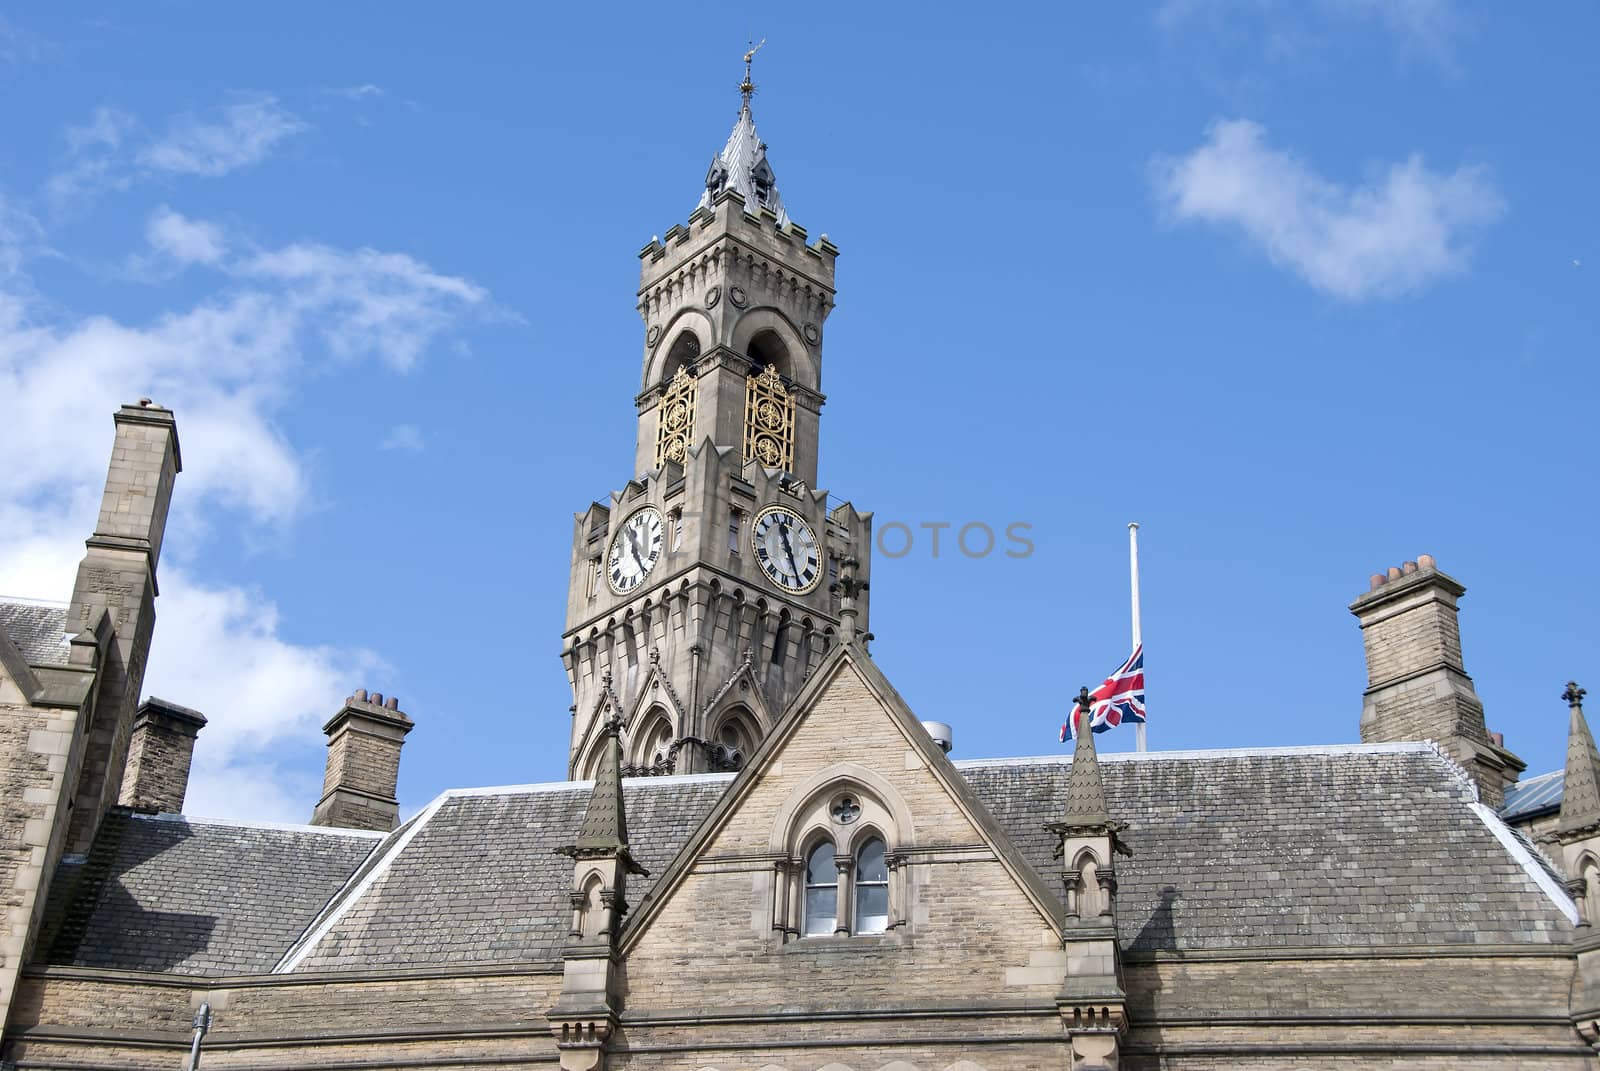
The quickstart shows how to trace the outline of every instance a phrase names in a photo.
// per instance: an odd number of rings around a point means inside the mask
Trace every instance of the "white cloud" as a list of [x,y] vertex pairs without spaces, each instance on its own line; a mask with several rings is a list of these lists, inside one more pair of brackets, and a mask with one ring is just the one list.
[[220,115],[209,120],[187,115],[174,120],[165,136],[143,147],[137,155],[137,163],[156,172],[216,177],[256,163],[265,157],[278,142],[307,128],[303,122],[279,106],[273,97],[261,96],[223,108]]
[[1448,64],[1452,58],[1456,41],[1462,30],[1459,7],[1448,0],[1323,0],[1323,5],[1333,12],[1376,19],[1404,42],[1427,53],[1438,62]]
[[15,64],[36,59],[44,50],[44,43],[43,39],[0,16],[0,64]]
[[21,265],[41,239],[42,229],[35,217],[13,204],[4,194],[0,194],[0,284],[14,276],[20,271]]
[[1233,38],[1262,36],[1269,57],[1293,62],[1304,47],[1314,44],[1330,47],[1330,28],[1370,19],[1383,27],[1403,51],[1418,51],[1445,68],[1452,66],[1457,42],[1466,29],[1460,6],[1447,0],[1319,0],[1315,3],[1287,2],[1280,0],[1163,0],[1153,15],[1157,27],[1170,35],[1197,27]]
[[[94,483],[104,472],[103,443],[83,441],[82,429],[106,426],[106,416],[124,401],[146,395],[178,412],[186,448],[182,499],[196,513],[214,503],[242,510],[258,522],[283,523],[303,509],[310,494],[302,460],[273,420],[299,378],[314,364],[375,358],[396,369],[409,369],[441,333],[487,302],[485,291],[466,280],[437,273],[411,256],[313,245],[293,245],[215,265],[236,283],[221,296],[135,327],[98,315],[64,325],[0,324],[0,391],[8,400],[9,418],[0,425],[0,450],[11,462],[0,470],[0,496],[25,503],[57,486]],[[220,228],[179,217],[175,231],[227,246]]]
[[415,363],[427,343],[442,329],[459,307],[483,304],[487,296],[482,289],[464,279],[439,274],[410,256],[365,249],[349,252],[314,243],[299,243],[248,258],[232,269],[242,276],[283,285],[303,307],[318,312],[317,329],[331,352],[344,359],[374,356],[403,371]]
[[330,90],[331,93],[356,101],[381,97],[386,95],[386,91],[381,87],[371,83],[362,84]]
[[287,747],[321,749],[317,727],[354,687],[382,683],[362,677],[383,667],[372,652],[310,643],[288,635],[274,605],[253,590],[201,578],[192,568],[192,550],[212,527],[237,525],[241,533],[291,522],[313,497],[305,461],[276,420],[306,379],[322,367],[371,359],[401,370],[414,364],[439,338],[488,305],[486,292],[463,278],[441,274],[411,256],[307,244],[235,253],[244,244],[219,226],[163,209],[150,220],[149,239],[168,255],[216,273],[217,295],[136,324],[101,315],[61,319],[52,306],[0,281],[0,395],[8,403],[0,434],[0,593],[64,600],[98,507],[112,433],[110,414],[121,403],[146,395],[176,410],[186,465],[177,485],[161,574],[160,618],[148,676],[149,692],[200,709],[211,719],[197,746],[191,797],[194,813],[304,821],[315,801],[316,782],[283,761]]
[[187,218],[163,205],[147,221],[146,238],[153,248],[181,264],[215,264],[222,259],[228,247],[222,228],[214,224]]
[[389,451],[422,452],[426,445],[422,432],[415,425],[403,424],[394,427],[379,445],[381,450]]
[[269,750],[292,742],[315,754],[322,740],[317,728],[337,710],[341,699],[386,667],[368,650],[291,643],[283,637],[276,606],[258,593],[231,586],[206,587],[178,568],[163,567],[157,636],[151,650],[146,691],[199,710],[210,719],[197,744],[187,811],[204,816],[243,816],[271,820],[306,821],[316,800],[316,783],[308,776],[286,781],[283,768],[268,757]]
[[1291,153],[1267,145],[1261,125],[1238,119],[1213,122],[1203,143],[1187,156],[1154,160],[1155,191],[1174,220],[1209,223],[1238,230],[1274,262],[1295,272],[1317,289],[1348,300],[1396,296],[1467,269],[1473,236],[1504,213],[1504,202],[1482,168],[1464,167],[1447,174],[1429,170],[1417,155],[1387,167],[1365,184],[1345,185],[1324,178]]
[[107,191],[127,188],[132,182],[133,175],[119,157],[123,142],[138,131],[138,124],[131,116],[112,108],[103,107],[95,110],[88,122],[79,126],[68,126],[63,135],[68,147],[68,161],[64,169],[50,176],[43,185],[46,196],[57,210],[70,209]]
[[279,142],[308,128],[305,123],[268,96],[254,96],[215,111],[208,119],[186,114],[171,120],[166,134],[158,139],[134,117],[113,107],[99,107],[85,124],[67,127],[63,135],[68,149],[64,166],[45,181],[44,193],[56,211],[72,211],[105,192],[128,189],[136,180],[175,176],[217,177],[262,161]]

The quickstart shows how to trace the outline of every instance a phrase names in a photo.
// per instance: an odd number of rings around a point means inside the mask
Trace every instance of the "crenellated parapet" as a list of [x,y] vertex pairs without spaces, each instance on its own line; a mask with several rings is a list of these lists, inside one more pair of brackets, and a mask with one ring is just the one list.
[[787,279],[797,291],[809,286],[808,300],[816,301],[823,316],[831,307],[838,247],[825,235],[809,242],[807,229],[791,221],[783,221],[770,209],[747,210],[744,196],[732,189],[719,193],[710,207],[698,207],[684,224],[673,225],[662,237],[654,237],[640,252],[641,274],[639,310],[647,323],[694,292],[693,285],[722,269],[729,255],[743,258],[762,275],[773,273],[774,284]]
[[669,414],[659,405],[667,395],[683,398],[682,375],[693,376],[692,407],[671,412],[672,427],[690,432],[689,442],[708,436],[716,443],[741,449],[753,445],[748,420],[755,376],[767,369],[778,376],[794,408],[785,468],[803,480],[815,481],[819,416],[823,403],[821,364],[824,324],[834,305],[834,264],[838,250],[825,236],[809,243],[805,229],[765,209],[749,214],[742,194],[729,188],[641,252],[641,281],[637,306],[645,325],[641,385],[635,400],[639,415],[635,471],[642,472],[658,466]]

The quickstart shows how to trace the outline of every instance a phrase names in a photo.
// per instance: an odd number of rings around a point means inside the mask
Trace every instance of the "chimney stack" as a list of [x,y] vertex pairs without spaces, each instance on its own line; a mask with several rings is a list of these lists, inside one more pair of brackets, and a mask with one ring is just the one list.
[[193,749],[197,733],[207,724],[207,719],[197,711],[153,697],[140,706],[134,718],[126,768],[119,802],[124,806],[161,813],[181,813],[190,773]]
[[396,795],[401,748],[414,723],[399,708],[398,699],[358,689],[323,729],[329,738],[323,796],[315,809],[311,824],[390,832],[398,825],[398,803]]
[[1515,782],[1526,763],[1491,738],[1486,728],[1483,707],[1464,668],[1458,618],[1458,600],[1466,588],[1438,569],[1431,555],[1419,555],[1418,559],[1370,576],[1370,590],[1349,606],[1362,628],[1369,681],[1359,727],[1363,743],[1433,740],[1473,776],[1483,802],[1496,807],[1503,803],[1505,786]]
[[[114,414],[115,440],[97,523],[79,568],[65,626],[70,635],[105,628],[111,636],[99,672],[97,697],[87,729],[82,761],[75,788],[65,852],[86,853],[106,809],[120,800],[130,738],[155,621],[156,573],[175,477],[181,470],[181,457],[173,412],[142,398],[137,405],[124,405]],[[74,657],[93,657],[94,645],[76,647]]]

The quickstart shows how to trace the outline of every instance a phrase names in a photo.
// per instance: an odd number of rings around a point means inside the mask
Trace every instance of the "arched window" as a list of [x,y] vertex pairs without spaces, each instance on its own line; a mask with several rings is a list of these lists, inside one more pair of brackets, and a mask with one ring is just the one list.
[[884,933],[889,927],[888,872],[884,840],[874,837],[863,843],[857,851],[854,872],[855,900],[854,933]]
[[787,610],[781,610],[778,621],[775,631],[770,660],[773,665],[783,667],[787,654],[790,620],[790,616]]
[[835,862],[833,842],[824,840],[813,847],[806,859],[803,926],[802,933],[806,936],[823,936],[832,934],[837,930],[838,914],[838,872]]
[[596,874],[589,879],[578,899],[579,918],[574,929],[575,934],[584,939],[591,939],[599,934],[604,915],[602,897],[603,881]]
[[912,844],[909,817],[903,801],[873,775],[863,772],[864,777],[836,776],[798,787],[781,811],[770,843],[776,855],[772,899],[772,926],[786,940],[858,936],[887,940],[909,933],[905,909],[907,876],[897,854]]
[[722,713],[712,723],[716,725],[709,742],[708,757],[713,770],[722,771],[736,771],[742,768],[755,749],[761,736],[758,720],[743,705],[735,705]]
[[669,351],[664,370],[664,379],[669,380],[680,367],[692,366],[693,362],[700,356],[702,347],[700,340],[694,332],[686,330],[677,337]]
[[665,774],[674,772],[675,757],[672,750],[674,740],[673,727],[664,710],[657,706],[644,720],[633,763],[624,769],[624,776]]

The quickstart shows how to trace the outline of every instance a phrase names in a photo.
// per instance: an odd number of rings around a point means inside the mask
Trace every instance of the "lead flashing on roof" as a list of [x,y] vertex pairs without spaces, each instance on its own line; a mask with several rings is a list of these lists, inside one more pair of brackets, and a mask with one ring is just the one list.
[[1534,858],[1527,848],[1493,810],[1480,802],[1474,802],[1469,806],[1500,843],[1571,923],[1577,925],[1580,920],[1577,906],[1570,896]]
[[[467,798],[506,795],[517,795],[569,791],[592,791],[594,781],[590,780],[566,781],[469,788],[446,789],[439,798]],[[639,788],[653,788],[684,784],[730,782],[736,777],[736,773],[714,773],[688,774],[623,778],[624,785]]]
[[345,828],[285,823],[197,817],[180,814],[165,813],[151,814],[130,811],[127,817],[143,821],[286,832],[348,837],[378,841],[387,838],[390,833]]

